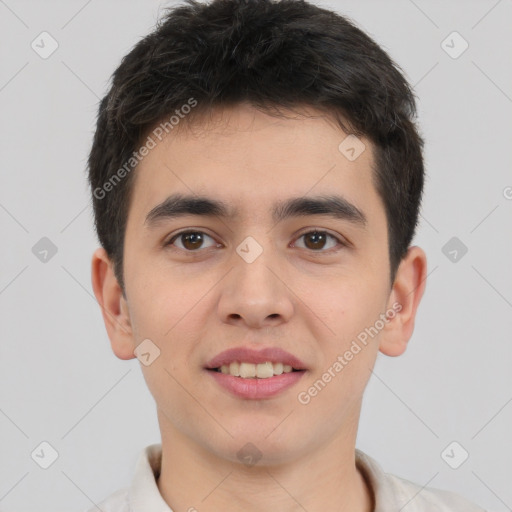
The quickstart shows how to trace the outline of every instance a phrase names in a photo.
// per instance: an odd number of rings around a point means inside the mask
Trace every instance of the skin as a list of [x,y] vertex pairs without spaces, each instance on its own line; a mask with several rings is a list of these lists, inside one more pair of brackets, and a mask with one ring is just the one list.
[[[157,483],[163,498],[175,512],[197,510],[201,512],[248,510],[371,512],[374,508],[373,495],[355,464],[355,444],[363,394],[379,351],[389,356],[402,355],[413,332],[416,312],[425,288],[426,256],[421,247],[411,247],[400,265],[394,283],[389,282],[388,237],[385,210],[372,182],[372,145],[362,137],[366,150],[352,162],[337,149],[346,134],[317,111],[315,118],[278,119],[243,104],[216,112],[209,124],[195,123],[172,132],[139,163],[127,223],[124,251],[125,300],[106,252],[98,248],[92,258],[92,281],[115,356],[121,359],[133,359],[136,345],[149,338],[161,351],[151,365],[140,367],[156,403],[163,448],[162,471]],[[243,400],[225,392],[203,368],[207,361],[223,350],[238,346],[283,348],[300,358],[309,368],[298,383],[270,400]],[[335,193],[342,195],[366,214],[366,227],[324,215],[291,218],[274,224],[269,212],[278,199]],[[192,216],[163,221],[150,229],[144,222],[148,212],[173,192],[218,198],[239,209],[239,216],[232,219]],[[396,303],[402,308],[306,406],[298,401],[298,392],[307,391],[350,346],[357,335],[373,324]],[[249,235],[263,248],[263,253],[250,265],[236,253],[236,247]],[[194,245],[179,237],[168,248],[163,245],[185,227],[205,233],[203,244]],[[247,466],[238,459],[236,453],[250,441],[263,455],[255,465]],[[345,247],[329,236],[322,247],[303,234],[322,229],[348,243]]]

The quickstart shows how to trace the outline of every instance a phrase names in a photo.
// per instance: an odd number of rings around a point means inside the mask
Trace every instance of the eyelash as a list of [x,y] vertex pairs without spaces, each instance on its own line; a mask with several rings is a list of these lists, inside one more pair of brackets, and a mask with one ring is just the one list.
[[[312,230],[304,232],[297,236],[297,240],[307,235],[312,234],[323,234],[327,235],[336,241],[342,247],[327,249],[329,250],[320,250],[316,251],[312,249],[308,251],[314,254],[331,253],[335,253],[344,248],[348,247],[348,243],[346,243],[339,238],[332,234],[324,230],[316,229],[312,229]],[[172,236],[169,241],[164,243],[164,247],[172,247],[173,243],[177,239],[181,236],[188,234],[197,234],[197,233],[205,235],[213,239],[213,237],[207,233],[199,230],[192,230],[188,230],[182,231]],[[207,249],[188,250],[177,247],[173,247],[172,250],[178,250],[183,251],[187,253],[194,254],[198,253],[202,250],[206,250]]]

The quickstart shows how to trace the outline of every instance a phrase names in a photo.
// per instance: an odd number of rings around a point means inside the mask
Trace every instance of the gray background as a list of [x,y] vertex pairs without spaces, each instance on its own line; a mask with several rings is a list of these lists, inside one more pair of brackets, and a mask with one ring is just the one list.
[[[90,258],[96,246],[85,168],[99,100],[122,56],[154,25],[164,1],[45,1],[0,0],[0,85],[1,163],[0,218],[3,249],[0,253],[0,433],[0,510],[20,512],[84,510],[130,481],[138,455],[145,445],[160,441],[154,403],[142,377],[138,360],[122,361],[114,357],[90,283]],[[455,491],[493,511],[512,511],[512,371],[512,236],[511,120],[512,116],[512,0],[450,1],[400,0],[383,2],[330,0],[316,3],[348,15],[390,53],[414,86],[419,100],[419,123],[426,140],[427,179],[421,224],[415,243],[427,251],[430,276],[407,353],[395,359],[380,354],[364,402],[357,446],[375,458],[387,471],[421,484]],[[49,32],[60,46],[48,59],[42,59],[30,46],[43,30]],[[30,454],[45,440],[60,454],[55,463],[45,470],[35,463]],[[450,468],[440,454],[454,440],[469,452],[469,458],[457,469]],[[455,30],[470,44],[457,59],[447,54],[441,43]],[[57,246],[57,253],[42,263],[31,249],[44,236]],[[442,250],[453,236],[464,243],[469,252],[454,262]],[[461,40],[447,39],[453,53],[461,50]],[[462,453],[459,447],[450,453],[452,462]]]

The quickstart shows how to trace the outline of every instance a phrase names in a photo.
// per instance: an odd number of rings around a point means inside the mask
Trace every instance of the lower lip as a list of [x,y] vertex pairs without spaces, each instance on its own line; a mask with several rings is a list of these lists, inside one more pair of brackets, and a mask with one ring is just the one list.
[[272,397],[282,392],[293,385],[301,379],[305,371],[294,371],[263,379],[257,378],[248,378],[246,379],[226,374],[213,370],[206,370],[217,382],[222,387],[238,397],[246,399],[263,399]]

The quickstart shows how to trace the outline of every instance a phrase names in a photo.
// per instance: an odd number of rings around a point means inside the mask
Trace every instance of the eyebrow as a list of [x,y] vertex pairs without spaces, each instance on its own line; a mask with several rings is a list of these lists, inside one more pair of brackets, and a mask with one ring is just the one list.
[[[276,223],[293,217],[320,215],[348,221],[360,227],[366,227],[367,219],[364,213],[344,197],[337,195],[328,195],[313,197],[299,197],[277,202],[272,209],[272,219]],[[232,208],[222,201],[202,196],[190,196],[179,194],[175,194],[170,196],[151,210],[146,216],[145,224],[151,227],[156,226],[160,221],[173,219],[190,215],[209,217],[220,217],[226,219],[235,219],[238,215],[238,210]]]

